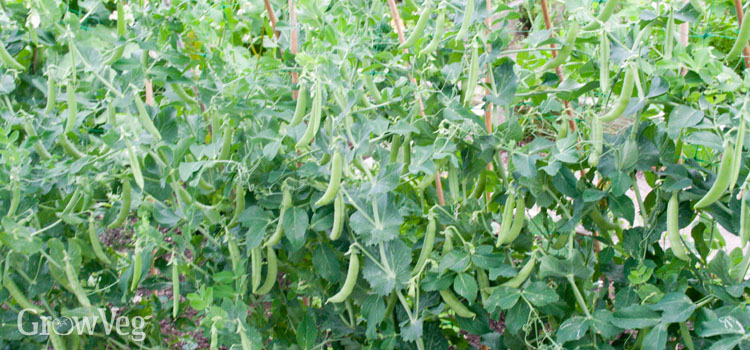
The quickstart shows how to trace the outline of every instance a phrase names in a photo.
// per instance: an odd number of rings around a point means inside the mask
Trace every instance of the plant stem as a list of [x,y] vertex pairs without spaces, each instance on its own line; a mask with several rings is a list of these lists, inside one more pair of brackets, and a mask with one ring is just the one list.
[[573,275],[568,275],[567,278],[574,292],[577,301],[579,305],[583,310],[586,315],[587,319],[592,317],[587,307],[584,299],[577,286]]

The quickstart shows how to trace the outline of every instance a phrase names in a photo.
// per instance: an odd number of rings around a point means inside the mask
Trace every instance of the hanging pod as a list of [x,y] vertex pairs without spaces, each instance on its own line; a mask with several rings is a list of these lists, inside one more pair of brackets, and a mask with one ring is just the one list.
[[621,116],[625,110],[631,98],[634,86],[635,78],[637,74],[637,70],[633,64],[628,64],[625,68],[625,75],[620,96],[612,109],[607,113],[599,117],[602,122],[610,122],[615,120]]
[[351,250],[348,271],[343,285],[340,291],[336,294],[328,299],[326,303],[340,303],[345,301],[349,297],[353,290],[356,284],[358,277],[359,271],[359,267],[360,263],[357,255],[357,251],[353,246]]
[[729,150],[729,143],[725,141],[724,145],[725,153],[720,163],[716,178],[712,186],[709,190],[694,206],[695,209],[700,209],[708,207],[719,199],[724,195],[728,187],[734,160],[734,152]]
[[315,202],[314,206],[317,207],[329,204],[330,202],[334,200],[336,195],[338,192],[341,182],[341,176],[343,165],[343,158],[341,154],[338,150],[335,150],[332,158],[331,167],[331,175],[328,186],[324,194]]
[[445,19],[445,11],[440,9],[436,22],[435,30],[431,41],[419,52],[419,56],[425,56],[430,54],[436,50],[439,46],[442,39],[444,33]]
[[528,278],[533,270],[535,266],[536,260],[536,256],[533,252],[530,260],[519,270],[518,274],[509,280],[503,283],[502,286],[514,288],[519,288]]
[[474,0],[467,0],[465,5],[463,18],[461,26],[454,39],[457,41],[463,40],[466,36],[472,20],[474,11]]
[[607,22],[613,13],[615,9],[618,2],[617,0],[607,0],[606,3],[599,13],[595,20],[584,27],[583,30],[586,31],[595,30],[601,27],[601,24]]
[[562,48],[558,51],[557,56],[548,61],[542,66],[541,71],[551,70],[556,68],[566,61],[569,56],[572,52],[575,45],[575,41],[577,37],[579,27],[577,23],[573,22],[566,35]]
[[678,218],[679,218],[679,208],[678,191],[674,191],[668,203],[667,212],[667,235],[673,254],[678,258],[684,261],[688,261],[689,260],[684,246],[680,238]]
[[432,13],[432,2],[428,0],[424,7],[420,16],[414,29],[407,39],[403,43],[399,45],[398,49],[400,50],[412,47],[419,39],[423,37],[424,31]]

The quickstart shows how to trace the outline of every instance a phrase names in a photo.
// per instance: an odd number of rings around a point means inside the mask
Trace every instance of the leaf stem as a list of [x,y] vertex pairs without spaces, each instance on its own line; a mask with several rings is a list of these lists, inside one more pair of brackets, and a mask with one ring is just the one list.
[[567,279],[569,282],[572,288],[575,295],[577,301],[579,305],[583,310],[586,315],[587,318],[591,319],[593,317],[592,316],[588,310],[584,299],[582,295],[575,282],[574,276],[572,275],[567,275]]

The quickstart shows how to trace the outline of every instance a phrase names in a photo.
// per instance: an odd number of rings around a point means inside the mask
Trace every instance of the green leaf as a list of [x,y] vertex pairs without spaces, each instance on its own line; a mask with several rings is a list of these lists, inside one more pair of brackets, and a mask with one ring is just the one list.
[[[395,289],[401,290],[406,286],[411,276],[411,251],[402,240],[398,239],[383,244],[384,250],[385,262],[384,267],[387,266],[390,270],[384,271],[369,259],[366,259],[365,265],[363,271],[364,277],[369,283],[371,287],[378,295],[385,296]],[[374,256],[381,256],[377,252]]]
[[668,334],[667,329],[668,324],[662,322],[650,329],[646,335],[643,340],[643,350],[661,350],[665,349]]
[[318,333],[318,329],[317,329],[314,315],[312,313],[312,309],[308,309],[308,311],[304,314],[304,318],[297,327],[296,337],[297,343],[301,348],[306,350],[310,350],[314,349],[317,344]]
[[333,249],[331,249],[328,245],[322,244],[318,244],[313,254],[312,261],[316,272],[322,277],[331,283],[336,283],[340,278],[341,274],[339,262]]
[[377,213],[373,213],[373,206],[370,201],[358,202],[358,206],[365,212],[356,211],[350,218],[350,226],[364,241],[368,246],[390,241],[398,237],[403,219],[402,215],[398,210],[388,194],[382,194],[377,197],[376,203],[377,209]]
[[663,311],[662,316],[662,322],[667,323],[671,323],[682,322],[688,319],[696,309],[697,307],[685,294],[678,292],[672,292],[666,294],[659,302],[650,306],[651,309]]
[[441,274],[447,270],[451,270],[458,273],[466,271],[468,269],[470,261],[470,257],[465,251],[459,250],[452,250],[441,259],[439,263],[439,270]]
[[588,331],[591,324],[591,320],[581,316],[574,316],[564,321],[560,326],[557,331],[557,342],[562,343],[582,338]]
[[422,317],[411,322],[411,320],[407,319],[400,323],[401,336],[404,341],[410,342],[414,342],[422,336],[423,330],[423,322]]
[[702,120],[704,115],[702,111],[693,109],[684,105],[677,105],[672,111],[669,116],[667,124],[667,133],[671,139],[676,139],[684,129],[697,125]]
[[457,294],[465,298],[471,302],[475,301],[478,290],[477,283],[473,276],[467,273],[458,273],[455,278],[453,283],[453,287]]
[[362,303],[362,314],[367,321],[367,327],[366,334],[369,339],[372,339],[376,337],[377,329],[378,324],[385,318],[386,306],[383,298],[377,295],[368,295]]
[[744,336],[734,336],[730,337],[723,338],[712,344],[713,345],[707,349],[709,350],[730,350],[735,348],[743,340]]
[[520,302],[515,304],[506,314],[505,317],[506,331],[512,334],[516,334],[528,321],[529,315],[531,310],[528,304],[524,302]]
[[523,290],[522,294],[527,300],[535,306],[540,307],[544,306],[548,304],[553,303],[558,301],[559,297],[555,291],[546,283],[540,281],[536,281]]
[[493,71],[494,80],[496,87],[497,94],[491,94],[486,97],[487,100],[498,106],[506,106],[513,102],[518,83],[518,78],[514,71],[514,62],[510,60],[506,60],[501,64],[495,67]]
[[597,309],[593,314],[591,320],[591,330],[602,336],[602,337],[606,339],[610,339],[621,333],[622,329],[612,324],[613,315],[611,311],[604,309]]
[[702,337],[709,337],[718,335],[735,334],[744,335],[745,331],[744,327],[740,321],[731,316],[725,316],[703,322],[702,321],[696,329],[697,334]]
[[283,223],[284,235],[289,241],[293,251],[300,249],[306,244],[306,234],[309,222],[307,212],[301,208],[288,208],[285,214]]
[[521,295],[521,291],[517,289],[505,286],[497,286],[492,292],[485,303],[485,308],[490,312],[494,312],[498,308],[506,310],[514,306],[519,299]]
[[580,279],[587,279],[593,274],[593,270],[584,263],[580,253],[576,252],[571,259],[561,260],[551,255],[544,256],[541,260],[539,272],[539,278],[552,277],[566,277],[570,275]]
[[657,324],[660,321],[661,317],[658,313],[643,305],[633,304],[625,307],[614,312],[613,317],[611,321],[614,325],[624,329],[638,329],[647,328]]

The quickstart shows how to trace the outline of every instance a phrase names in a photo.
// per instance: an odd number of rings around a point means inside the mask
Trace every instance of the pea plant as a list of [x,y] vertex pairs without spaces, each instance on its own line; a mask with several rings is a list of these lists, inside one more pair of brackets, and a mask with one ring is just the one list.
[[746,150],[750,56],[750,28],[741,1],[526,0],[513,2],[485,0],[263,0],[1,0],[0,5],[0,263],[0,346],[4,349],[469,349],[750,349],[748,274],[750,263],[750,164]]

